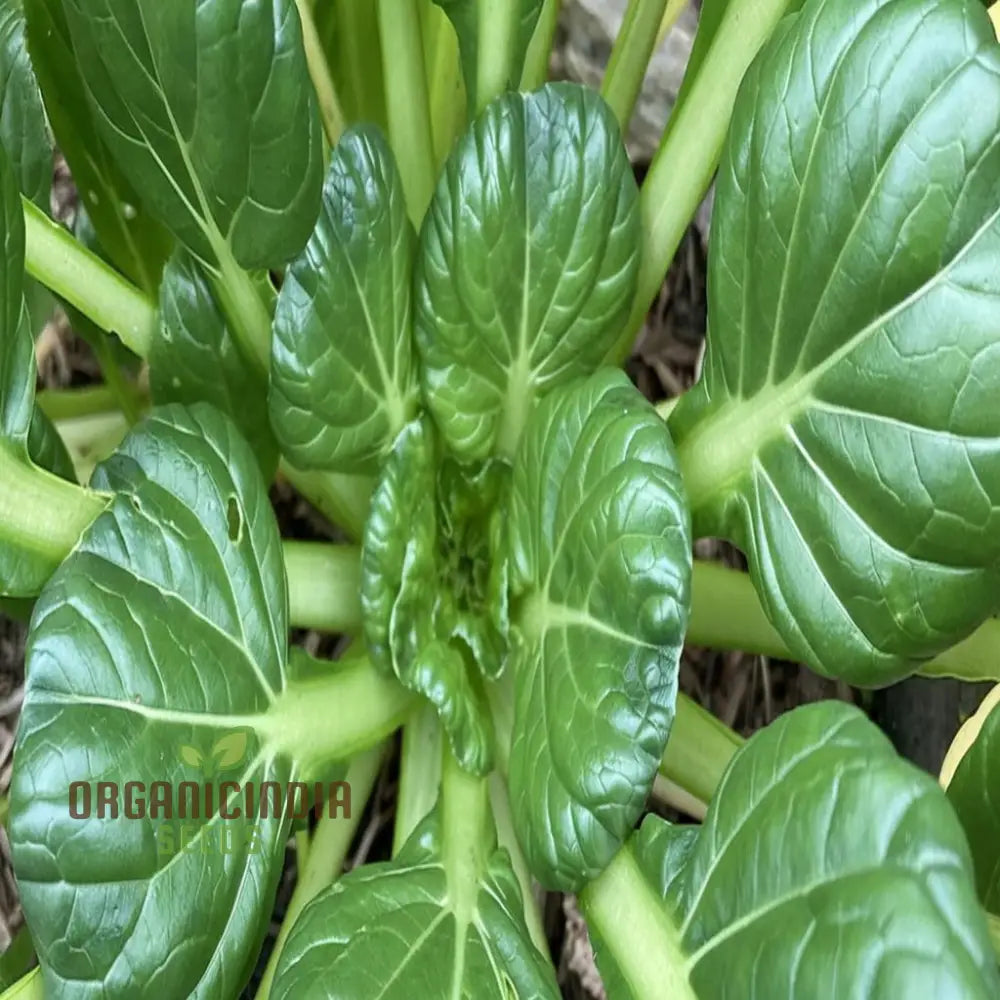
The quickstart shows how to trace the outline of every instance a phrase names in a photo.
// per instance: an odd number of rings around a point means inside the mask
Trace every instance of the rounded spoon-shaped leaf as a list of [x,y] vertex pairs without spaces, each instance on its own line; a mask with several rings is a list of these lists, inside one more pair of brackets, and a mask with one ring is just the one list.
[[781,24],[742,85],[720,173],[710,250],[709,345],[702,378],[670,417],[698,535],[725,535],[743,548],[767,614],[793,652],[819,671],[860,684],[883,684],[904,676],[969,633],[1000,604],[1000,421],[995,389],[1000,380],[1000,210],[1000,51],[982,5],[963,0],[812,0]]

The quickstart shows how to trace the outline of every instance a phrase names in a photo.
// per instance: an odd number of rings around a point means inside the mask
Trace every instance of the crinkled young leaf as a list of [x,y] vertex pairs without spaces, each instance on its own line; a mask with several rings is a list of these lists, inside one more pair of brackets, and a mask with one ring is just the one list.
[[662,422],[621,371],[607,369],[554,392],[537,409],[522,440],[514,467],[509,554],[515,707],[509,774],[514,823],[534,875],[547,887],[573,891],[602,871],[630,832],[645,803],[669,734],[677,688],[677,668],[689,610],[691,561],[690,524],[670,436]]
[[[439,472],[440,451],[431,421],[424,419],[408,423],[395,442],[372,500],[363,543],[361,597],[367,643],[373,663],[385,673],[392,673],[407,687],[427,697],[436,707],[455,755],[465,770],[484,775],[492,766],[493,726],[480,675],[495,676],[502,668],[506,652],[506,607],[497,584],[485,592],[481,586],[469,602],[459,590],[466,584],[446,554],[451,540],[441,514],[451,496],[442,499]],[[500,575],[504,568],[489,557],[491,539],[488,526],[473,525],[483,536],[484,552],[454,552],[458,562],[467,557],[475,570],[483,560]],[[501,493],[499,485],[490,477],[481,479],[484,510],[474,512],[485,517]]]
[[20,190],[43,211],[48,212],[53,163],[53,153],[40,94],[25,43],[25,21],[20,0],[0,0],[0,141],[7,153]]
[[740,95],[719,181],[711,241],[710,338],[703,379],[678,406],[671,419],[698,534],[730,537],[744,548],[767,614],[792,650],[818,670],[862,684],[883,684],[903,676],[971,631],[1000,604],[1000,414],[993,391],[1000,378],[1000,270],[1000,218],[996,195],[1000,174],[1000,51],[982,6],[962,0],[811,0],[797,16],[784,21],[752,69]]
[[[170,251],[171,237],[144,209],[109,153],[99,133],[70,37],[63,0],[22,0],[27,24],[27,42],[31,60],[59,148],[69,164],[76,188],[96,231],[101,248],[119,269],[150,295],[155,294],[161,270]],[[46,171],[46,185],[51,175],[51,158],[50,154]],[[39,207],[48,209],[47,201]]]
[[[182,852],[179,819],[126,818],[121,800],[118,818],[71,819],[68,790],[71,782],[145,782],[149,804],[152,781],[202,781],[205,777],[186,763],[184,746],[206,751],[233,730],[247,733],[245,761],[230,777],[244,785],[288,780],[291,767],[268,750],[253,724],[286,684],[287,602],[280,538],[254,455],[234,427],[216,411],[203,405],[189,411],[172,406],[158,411],[127,438],[120,451],[95,472],[97,486],[115,491],[114,498],[49,582],[36,607],[27,656],[28,678],[16,749],[18,764],[11,792],[10,834],[22,902],[44,972],[47,998],[235,997],[247,979],[263,935],[284,853],[286,819],[223,820],[218,813],[184,820],[195,846]],[[218,777],[211,782],[218,803]]]
[[595,371],[615,339],[631,305],[638,265],[639,219],[636,183],[613,114],[596,93],[575,84],[550,84],[531,94],[506,94],[491,103],[458,144],[447,163],[423,225],[417,267],[415,327],[423,364],[423,395],[452,451],[464,459],[483,458],[495,450],[510,457],[536,399],[558,384]]
[[179,240],[205,262],[233,259],[244,269],[272,266],[288,260],[302,248],[315,221],[322,181],[322,137],[302,43],[295,0],[172,0],[64,0],[72,41],[105,142],[126,177]]
[[388,144],[375,126],[359,126],[346,132],[333,151],[318,223],[303,253],[288,268],[277,304],[271,359],[270,417],[284,454],[299,467],[372,472],[405,423],[412,418],[417,390],[413,356],[411,297],[415,237],[407,215],[401,178]]
[[160,328],[149,357],[151,390],[156,403],[173,402],[191,404],[200,401],[210,402],[233,420],[252,446],[265,476],[270,479],[277,467],[278,449],[269,423],[266,377],[246,359],[232,335],[227,320],[199,264],[188,252],[178,248],[165,269],[160,290]]
[[556,1000],[560,996],[551,965],[533,946],[524,923],[522,897],[507,852],[450,838],[439,808],[418,827],[394,861],[359,867],[314,899],[297,920],[282,953],[271,994],[272,1000],[405,1000],[446,996],[490,1000]]
[[[475,109],[478,105],[477,71],[481,38],[480,21],[484,5],[478,0],[433,0],[444,11],[453,25],[458,36],[460,57],[469,107]],[[519,21],[509,79],[505,82],[508,88],[517,89],[521,78],[526,52],[529,46],[544,0],[511,0],[520,6]],[[485,43],[490,44],[491,39],[487,38]]]
[[1000,705],[997,687],[979,711],[985,716],[975,721],[980,725],[977,735],[962,757],[947,786],[947,794],[964,828],[972,851],[979,897],[984,906],[993,913],[1000,914]]
[[649,816],[630,846],[652,890],[665,900],[666,918],[676,926],[677,970],[700,1000],[765,996],[769,1000],[844,1000],[897,1000],[904,997],[949,997],[982,1000],[1000,995],[1000,978],[972,883],[972,865],[963,833],[939,786],[897,755],[884,735],[855,707],[830,701],[796,709],[756,735],[736,755],[697,834]]

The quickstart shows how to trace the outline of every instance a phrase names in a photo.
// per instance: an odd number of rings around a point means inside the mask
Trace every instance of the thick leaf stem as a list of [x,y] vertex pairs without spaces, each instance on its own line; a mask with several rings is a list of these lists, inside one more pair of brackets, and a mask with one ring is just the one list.
[[[0,440],[0,544],[9,550],[30,553],[33,559],[45,563],[52,573],[76,544],[81,534],[107,505],[106,496],[81,488],[27,462]],[[0,579],[0,594],[6,589],[7,581]]]
[[602,95],[617,117],[623,133],[627,131],[657,39],[659,30],[669,0],[630,0],[622,26],[613,47],[601,88]]
[[710,803],[725,771],[736,752],[745,743],[744,739],[687,696],[679,693],[669,740],[658,773],[704,804]]
[[746,70],[788,6],[790,0],[734,0],[729,4],[717,33],[686,100],[666,132],[643,185],[641,196],[642,230],[642,261],[632,314],[618,341],[609,353],[609,360],[619,365],[628,357],[633,343],[685,231],[708,188],[720,158],[738,90]]
[[324,889],[338,878],[343,870],[348,851],[358,828],[366,803],[371,796],[385,752],[384,743],[351,759],[345,779],[350,789],[351,809],[347,816],[331,816],[325,811],[317,826],[311,842],[307,858],[300,868],[295,888],[256,995],[257,1000],[268,1000],[280,956],[289,934],[305,906]]
[[415,697],[394,680],[379,673],[367,658],[354,658],[338,663],[324,664],[325,674],[291,683],[283,690],[256,726],[271,751],[297,761],[307,771],[314,764],[346,759],[372,747],[398,728],[413,708]]
[[249,273],[239,266],[233,257],[226,242],[218,241],[215,247],[218,265],[209,269],[220,305],[231,326],[233,334],[247,360],[257,368],[258,372],[268,376],[270,365],[271,339],[271,315]]
[[508,88],[517,47],[521,7],[520,0],[478,0],[478,31],[476,87],[476,114],[480,114],[487,104]]
[[157,328],[158,314],[156,306],[148,297],[111,267],[77,241],[66,229],[51,220],[31,202],[23,198],[26,244],[25,266],[28,273],[81,312],[103,330],[116,334],[125,345],[141,357],[148,355]]
[[489,778],[490,797],[499,845],[507,851],[521,890],[525,922],[531,939],[539,953],[547,958],[550,954],[548,942],[532,877],[516,834],[508,789],[505,781],[498,772],[494,771]]
[[356,547],[287,540],[284,544],[284,555],[289,587],[289,607],[298,628],[318,628],[341,633],[358,633],[361,627],[360,584],[360,550]]
[[487,780],[464,771],[458,763],[445,739],[442,756],[442,858],[446,873],[449,896],[458,926],[465,928],[472,922],[481,876],[486,867],[488,850],[495,835],[491,830],[492,825]]
[[400,764],[399,791],[396,804],[392,850],[394,858],[418,824],[433,808],[437,800],[441,783],[442,735],[435,707],[425,702],[416,708],[404,728]]
[[345,127],[345,117],[334,85],[326,55],[317,31],[311,6],[307,0],[296,0],[302,29],[303,41],[308,68],[316,94],[321,119],[327,139],[331,147],[336,145]]
[[434,188],[436,177],[432,129],[421,33],[419,6],[417,0],[377,0],[379,28],[383,52],[384,78],[391,143],[399,165],[411,221],[419,228]]
[[674,1000],[698,1000],[686,974],[686,956],[682,948],[678,930],[671,920],[666,908],[642,873],[628,844],[616,856],[606,870],[581,893],[580,900],[587,920],[611,955],[635,1000],[658,1000],[664,996]]
[[562,0],[544,0],[534,32],[526,53],[521,82],[521,90],[530,91],[538,88],[547,80],[553,45]]
[[44,1000],[44,990],[41,969],[36,967],[0,994],[0,1000]]

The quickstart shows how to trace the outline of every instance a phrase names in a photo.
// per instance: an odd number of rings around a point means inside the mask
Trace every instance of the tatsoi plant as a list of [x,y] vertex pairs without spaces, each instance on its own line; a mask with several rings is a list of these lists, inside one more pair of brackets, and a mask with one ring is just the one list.
[[[30,613],[25,692],[7,821],[28,933],[40,967],[13,987],[19,997],[239,997],[257,967],[290,837],[296,839],[297,886],[256,995],[271,998],[558,997],[536,889],[578,892],[612,999],[997,997],[997,956],[996,698],[961,733],[940,785],[905,762],[858,709],[833,701],[791,711],[745,744],[676,691],[684,641],[798,657],[824,674],[872,687],[921,671],[979,679],[996,675],[1000,582],[1000,52],[986,11],[974,0],[708,0],[680,100],[641,192],[620,140],[659,30],[676,10],[664,0],[632,0],[601,93],[544,79],[558,6],[553,0],[334,0],[8,0],[0,3],[0,592],[10,613]],[[719,171],[710,245],[708,346],[699,383],[659,414],[617,369],[715,168]],[[57,297],[96,351],[105,385],[36,396],[33,341]],[[392,858],[338,876],[393,733],[403,728]],[[292,483],[340,528],[343,544],[283,542],[267,491],[276,475]],[[74,235],[46,219],[52,156],[45,114],[80,192]],[[726,536],[746,552],[750,576],[691,561],[693,539]],[[337,662],[321,661],[288,642],[292,625],[353,637]],[[643,816],[654,782],[660,796],[705,817],[700,826]]]

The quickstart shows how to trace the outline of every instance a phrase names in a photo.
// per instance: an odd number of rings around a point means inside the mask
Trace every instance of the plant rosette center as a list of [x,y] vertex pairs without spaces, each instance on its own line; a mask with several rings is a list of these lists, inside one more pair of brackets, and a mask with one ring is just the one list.
[[508,654],[507,568],[503,535],[510,487],[510,467],[496,457],[469,465],[459,463],[443,449],[432,421],[425,417],[409,423],[399,435],[387,459],[373,499],[364,539],[362,594],[366,636],[374,664],[435,704],[456,756],[469,771],[485,774],[492,765],[492,726],[483,681],[501,676]]

